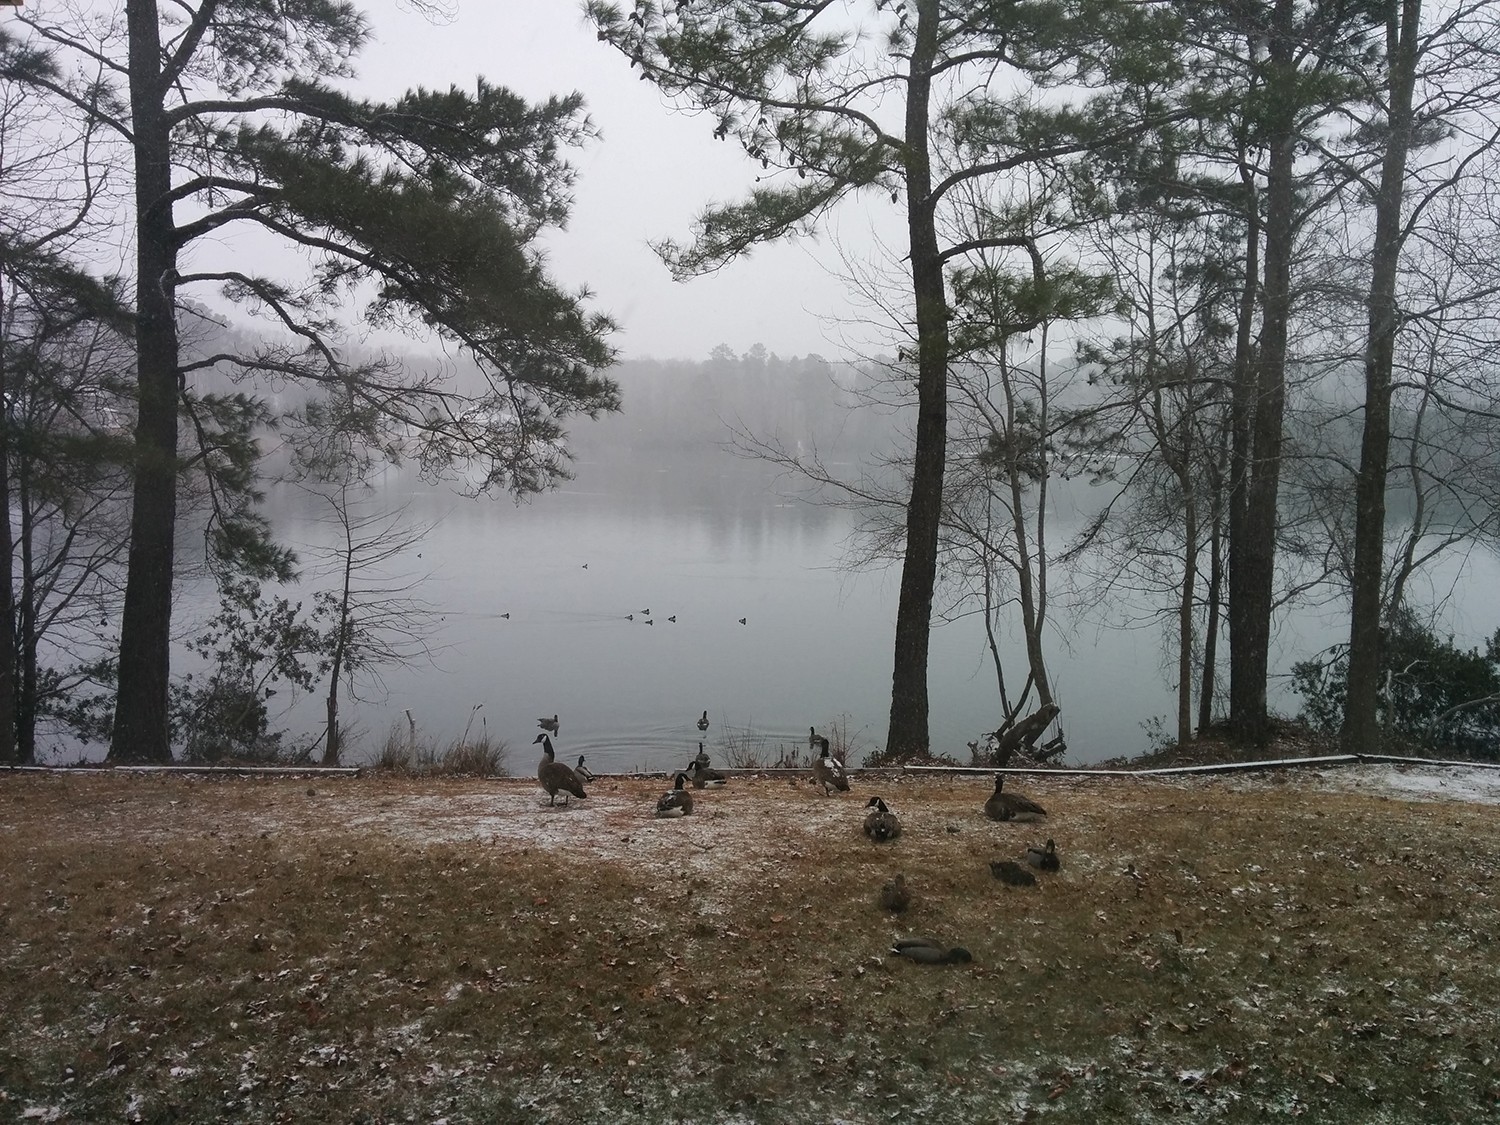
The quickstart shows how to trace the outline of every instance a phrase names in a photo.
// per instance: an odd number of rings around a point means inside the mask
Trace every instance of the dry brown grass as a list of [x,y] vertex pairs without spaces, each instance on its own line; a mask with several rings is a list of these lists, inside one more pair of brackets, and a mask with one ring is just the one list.
[[[1500,809],[1461,803],[1420,803],[1246,781],[1157,782],[1047,779],[1016,785],[1052,810],[1050,826],[998,826],[980,816],[986,779],[857,780],[852,795],[827,800],[803,782],[737,780],[680,822],[649,818],[662,782],[605,781],[573,809],[549,809],[532,783],[371,778],[312,781],[7,775],[0,787],[0,1118],[71,1121],[911,1121],[1249,1119],[1301,1114],[1314,1121],[1477,1121],[1500,1110],[1496,945]],[[1033,890],[999,885],[986,865],[1052,835],[1065,865]],[[910,933],[967,945],[974,964],[931,969],[886,957],[890,939]],[[881,847],[860,836],[863,800],[878,791],[904,819],[904,836]],[[875,908],[879,885],[903,870],[916,900],[900,920]]]

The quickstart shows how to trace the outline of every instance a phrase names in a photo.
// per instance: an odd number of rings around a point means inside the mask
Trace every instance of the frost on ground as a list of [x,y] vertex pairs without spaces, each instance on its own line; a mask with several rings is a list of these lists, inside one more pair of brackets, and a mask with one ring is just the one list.
[[1261,788],[1270,783],[1294,785],[1298,788],[1409,800],[1436,801],[1457,801],[1493,805],[1500,804],[1500,768],[1460,765],[1453,766],[1400,763],[1365,763],[1314,768],[1306,767],[1269,774],[1246,774],[1234,776],[1232,784],[1249,788]]
[[[692,816],[659,822],[652,814],[666,781],[607,777],[569,807],[551,807],[534,780],[0,775],[0,1120],[141,1121],[677,1121],[711,1123],[1250,1120],[1298,1115],[1324,1122],[1488,1120],[1500,1109],[1500,978],[1494,971],[1494,935],[1500,932],[1500,776],[1491,770],[1388,764],[1146,778],[1018,776],[1012,786],[1050,810],[1047,824],[996,824],[983,816],[989,776],[861,772],[851,793],[827,797],[804,777],[736,778],[726,790],[697,792]],[[1063,869],[1022,890],[994,880],[989,864],[1055,836]],[[964,967],[914,965],[886,955],[897,936],[936,937],[974,952]],[[867,799],[877,794],[903,819],[902,837],[878,846],[860,834]],[[877,906],[879,887],[900,871],[914,892],[909,912],[892,918]]]

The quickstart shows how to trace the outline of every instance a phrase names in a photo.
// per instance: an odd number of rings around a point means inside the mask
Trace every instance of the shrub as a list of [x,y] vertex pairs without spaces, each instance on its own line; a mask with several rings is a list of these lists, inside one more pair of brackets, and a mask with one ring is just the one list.
[[[1485,651],[1461,649],[1420,623],[1408,608],[1396,611],[1383,629],[1381,661],[1382,683],[1379,699],[1379,718],[1392,742],[1500,759],[1500,630],[1486,642]],[[1347,646],[1339,646],[1326,661],[1304,661],[1293,667],[1293,687],[1304,699],[1303,719],[1325,730],[1337,730],[1343,720],[1347,672]]]

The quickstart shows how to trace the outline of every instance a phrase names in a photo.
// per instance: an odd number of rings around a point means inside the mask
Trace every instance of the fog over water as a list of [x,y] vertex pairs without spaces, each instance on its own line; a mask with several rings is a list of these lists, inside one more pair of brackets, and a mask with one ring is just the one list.
[[[582,752],[598,772],[683,766],[701,738],[694,723],[706,708],[712,722],[705,740],[718,763],[727,761],[732,743],[773,759],[780,748],[805,748],[807,729],[846,723],[855,745],[867,750],[883,745],[887,720],[898,569],[853,573],[839,568],[851,515],[783,498],[764,469],[712,451],[658,467],[583,461],[570,485],[519,507],[507,501],[467,501],[392,473],[377,501],[387,507],[409,499],[414,522],[437,521],[407,573],[429,575],[420,592],[442,615],[433,663],[385,669],[386,700],[345,707],[364,736],[354,759],[366,759],[393,723],[404,733],[409,709],[421,736],[444,746],[461,736],[467,723],[509,743],[513,772],[530,771],[538,717],[560,715],[559,753],[571,760]],[[1097,618],[1075,620],[1062,602],[1055,606],[1049,651],[1072,762],[1087,763],[1147,748],[1145,723],[1174,713],[1157,627],[1105,628]],[[929,672],[933,748],[966,760],[966,742],[999,724],[994,674],[978,619],[935,626]],[[1324,613],[1304,608],[1283,617],[1273,658],[1279,670],[1340,637],[1342,612],[1334,605]],[[270,514],[291,540],[313,541],[321,533],[303,499],[284,490],[271,497]],[[1480,575],[1461,584],[1459,603],[1480,603],[1477,623],[1492,615],[1500,567],[1488,554],[1471,561]],[[1076,483],[1055,490],[1053,533],[1061,538],[1081,517],[1090,489]],[[305,698],[280,721],[295,732],[315,735],[321,720],[320,701]],[[1006,628],[1003,653],[1012,693],[1025,678],[1019,628]],[[1296,710],[1279,678],[1275,707]],[[1140,616],[1141,606],[1119,605],[1113,619]]]
[[[560,715],[559,752],[586,755],[595,770],[662,769],[685,763],[700,736],[694,723],[706,708],[712,724],[705,740],[720,762],[727,756],[726,738],[752,743],[763,753],[805,745],[808,727],[845,723],[856,744],[871,750],[883,744],[888,714],[898,570],[851,573],[838,567],[852,518],[845,512],[785,499],[770,486],[770,475],[718,453],[720,463],[623,472],[604,464],[580,464],[575,482],[518,508],[507,501],[471,502],[421,487],[409,493],[413,521],[437,523],[409,565],[431,575],[421,592],[443,615],[433,665],[385,670],[388,701],[356,708],[350,714],[376,741],[410,709],[421,733],[445,743],[460,736],[475,704],[484,704],[474,722],[512,745],[514,769],[529,764],[537,717]],[[1167,710],[1171,700],[1156,674],[1156,638],[1140,631],[1079,636],[1057,665],[1058,691],[1066,709],[1064,728],[1078,758],[1092,760],[1141,748],[1145,739],[1137,723]],[[1001,720],[994,674],[977,619],[934,629],[930,675],[933,748],[966,757],[965,743]],[[271,515],[290,539],[314,540],[321,532],[295,495],[273,497]],[[1025,676],[1018,636],[1006,647],[1013,692]],[[316,706],[299,708],[290,720],[317,723]],[[391,492],[403,492],[402,478],[389,479]]]
[[[585,753],[596,772],[679,768],[697,748],[699,714],[709,711],[708,749],[721,764],[742,748],[769,762],[784,750],[806,750],[808,727],[845,729],[857,753],[882,748],[887,730],[899,566],[856,572],[844,568],[855,514],[790,498],[793,483],[722,448],[732,425],[814,450],[835,475],[852,475],[902,449],[901,415],[850,409],[865,376],[814,357],[782,360],[759,349],[737,358],[724,349],[706,363],[625,363],[618,371],[628,402],[623,413],[573,427],[574,479],[517,507],[508,497],[473,500],[420,480],[410,468],[383,472],[363,501],[369,511],[390,512],[407,504],[407,523],[433,527],[385,576],[396,584],[418,579],[414,592],[437,613],[432,659],[379,669],[381,682],[360,681],[361,702],[344,698],[340,717],[356,733],[345,760],[368,762],[393,728],[405,739],[409,710],[419,741],[445,748],[470,729],[507,742],[513,772],[531,772],[538,717],[560,716],[559,752],[570,761]],[[1046,647],[1071,763],[1089,763],[1148,749],[1153,720],[1173,728],[1175,658],[1165,654],[1162,622],[1175,614],[1171,598],[1154,607],[1141,592],[1117,591],[1084,613],[1070,572],[1054,565]],[[967,742],[1000,725],[1002,714],[982,622],[973,615],[933,628],[928,676],[932,749],[967,761]],[[1500,566],[1491,552],[1476,549],[1467,560],[1455,552],[1410,591],[1415,604],[1441,606],[1440,622],[1466,645],[1478,644],[1500,624]],[[1286,690],[1291,664],[1347,637],[1346,605],[1330,592],[1320,607],[1305,600],[1278,614],[1272,653],[1271,706],[1295,714],[1301,703]],[[318,502],[289,485],[269,489],[264,509],[279,540],[297,549],[304,579],[289,595],[305,601],[336,583],[316,566],[317,546],[331,536]],[[1112,487],[1076,476],[1049,483],[1047,542],[1059,552],[1113,494]],[[321,694],[298,698],[283,684],[273,699],[272,724],[293,748],[317,742],[324,723]],[[998,628],[1008,686],[1014,699],[1026,672],[1017,607],[1008,606]],[[214,611],[212,587],[184,580],[173,626],[185,638]],[[193,671],[193,657],[179,649],[174,674]],[[938,610],[951,594],[940,582]]]

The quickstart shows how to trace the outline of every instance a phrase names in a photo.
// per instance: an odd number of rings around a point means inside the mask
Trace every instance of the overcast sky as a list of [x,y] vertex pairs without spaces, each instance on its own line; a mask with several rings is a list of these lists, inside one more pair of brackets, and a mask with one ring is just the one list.
[[[676,112],[585,24],[578,0],[446,0],[457,15],[451,23],[434,23],[395,0],[359,0],[371,21],[376,39],[360,57],[361,85],[373,96],[391,96],[414,85],[471,87],[479,74],[533,100],[578,90],[602,136],[572,159],[579,171],[574,213],[566,233],[550,242],[554,277],[572,288],[586,283],[597,295],[596,306],[612,315],[622,326],[614,341],[625,357],[702,359],[720,342],[741,353],[758,342],[782,356],[818,353],[833,360],[846,352],[845,339],[869,340],[870,332],[849,320],[870,317],[869,309],[850,299],[848,286],[830,271],[841,268],[834,238],[769,246],[710,277],[675,283],[646,242],[665,236],[686,239],[691,221],[707,201],[736,199],[746,191],[758,170],[735,143],[713,141],[711,119]],[[873,192],[845,203],[838,216],[838,246],[868,246],[871,222],[899,233],[901,219],[895,207]]]

